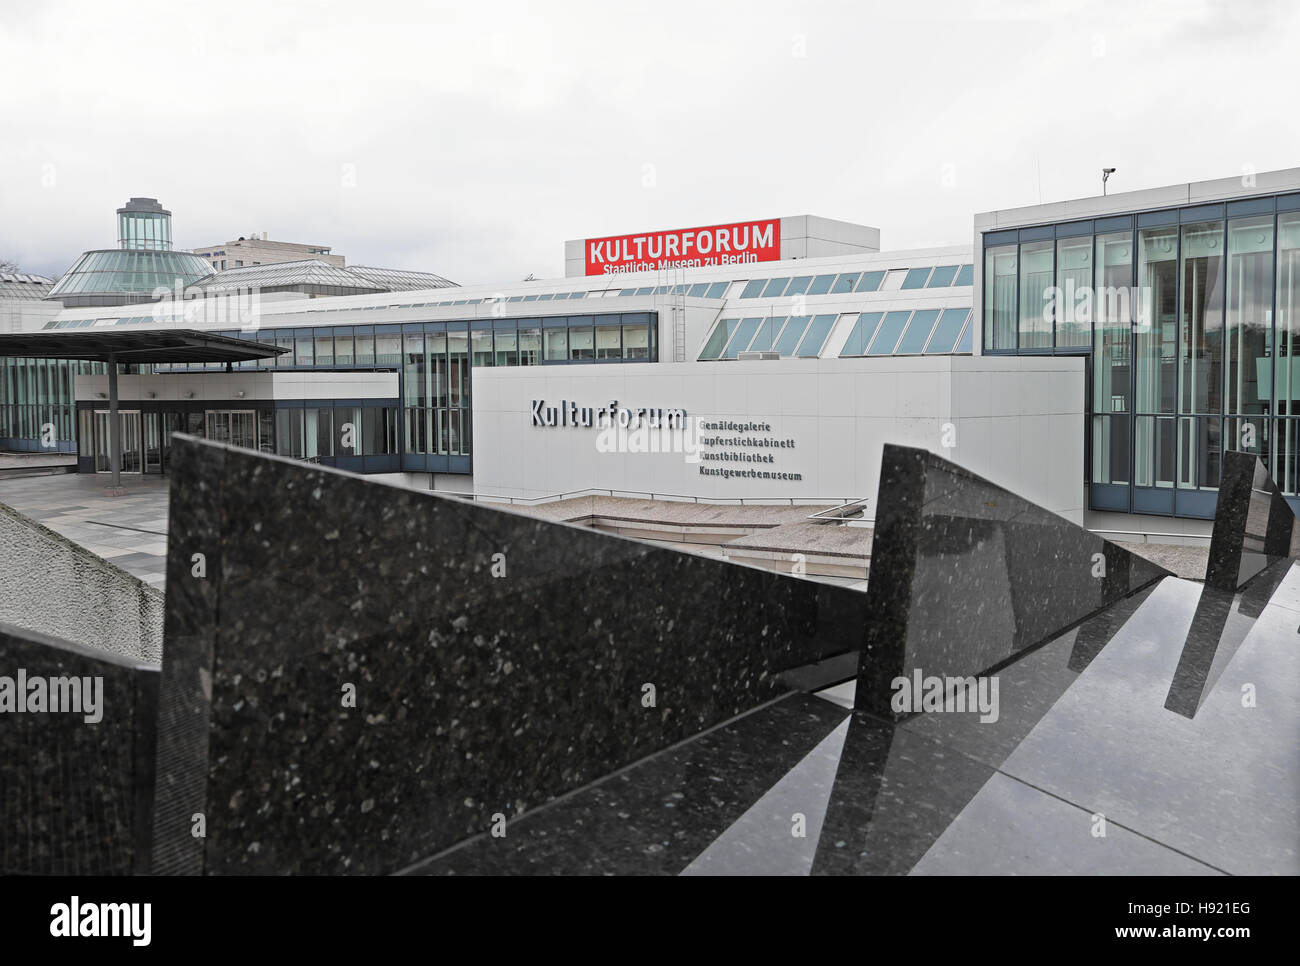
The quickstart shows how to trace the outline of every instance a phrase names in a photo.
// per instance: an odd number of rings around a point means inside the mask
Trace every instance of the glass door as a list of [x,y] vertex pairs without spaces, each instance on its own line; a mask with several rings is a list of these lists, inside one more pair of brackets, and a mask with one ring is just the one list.
[[163,434],[161,425],[163,417],[162,413],[146,413],[142,416],[144,436],[144,473],[161,475],[163,466]]
[[[144,463],[143,443],[141,431],[140,411],[119,411],[122,456],[120,472],[140,474]],[[110,450],[109,411],[97,410],[94,414],[94,447],[96,472],[110,473]]]

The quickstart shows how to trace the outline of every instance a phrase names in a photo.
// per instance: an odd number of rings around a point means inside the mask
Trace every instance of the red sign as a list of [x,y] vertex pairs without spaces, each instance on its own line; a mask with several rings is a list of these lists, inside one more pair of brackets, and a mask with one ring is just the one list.
[[705,227],[585,240],[585,274],[591,276],[679,268],[736,265],[780,260],[780,223],[779,218]]

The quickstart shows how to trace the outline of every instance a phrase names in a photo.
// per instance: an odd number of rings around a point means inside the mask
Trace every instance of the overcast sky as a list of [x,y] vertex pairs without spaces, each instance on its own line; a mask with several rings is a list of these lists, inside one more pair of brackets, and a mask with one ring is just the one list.
[[85,249],[116,246],[114,210],[133,195],[156,196],[172,211],[175,247],[191,248],[266,230],[272,239],[327,244],[351,263],[433,271],[466,284],[563,275],[564,239],[807,213],[878,226],[886,249],[969,243],[974,212],[1098,194],[1102,165],[1117,166],[1111,190],[1127,190],[1300,165],[1296,56],[1300,48],[1300,5],[1286,0],[1080,2],[1044,0],[860,3],[743,2],[553,3],[244,2],[0,0],[0,255],[33,272],[60,273]]

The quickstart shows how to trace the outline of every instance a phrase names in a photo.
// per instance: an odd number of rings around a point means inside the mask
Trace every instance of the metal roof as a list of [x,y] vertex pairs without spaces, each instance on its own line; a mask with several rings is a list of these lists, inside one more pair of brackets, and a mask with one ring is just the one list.
[[167,330],[113,330],[52,332],[48,331],[0,335],[0,357],[20,357],[98,361],[106,362],[112,359],[121,363],[212,362],[233,362],[273,357],[289,350],[277,346],[190,329]]

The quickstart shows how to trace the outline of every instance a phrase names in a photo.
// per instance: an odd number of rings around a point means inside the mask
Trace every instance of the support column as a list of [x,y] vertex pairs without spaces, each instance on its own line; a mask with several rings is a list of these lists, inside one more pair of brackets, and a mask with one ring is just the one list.
[[110,353],[108,359],[109,428],[110,451],[109,455],[111,476],[110,486],[115,489],[120,487],[121,449],[121,431],[118,400],[118,372],[115,354]]

